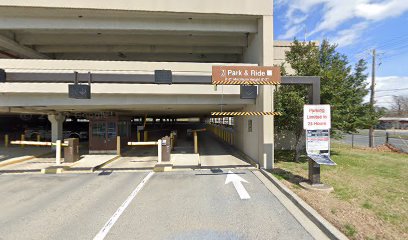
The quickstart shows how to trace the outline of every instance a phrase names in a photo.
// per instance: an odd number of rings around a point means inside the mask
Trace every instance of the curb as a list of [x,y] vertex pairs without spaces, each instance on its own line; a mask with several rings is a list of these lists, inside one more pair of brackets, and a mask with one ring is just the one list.
[[69,166],[51,166],[53,167],[49,167],[41,169],[41,173],[44,174],[60,174],[64,172],[65,170],[69,169]]
[[156,164],[153,170],[155,172],[168,172],[173,170],[173,164],[169,163],[160,163]]
[[7,160],[0,162],[0,167],[2,167],[14,164],[20,163],[26,161],[31,160],[35,158],[38,158],[49,155],[49,154],[53,152],[49,152],[42,154],[33,156],[29,156],[19,157],[17,159],[13,159]]
[[348,238],[334,226],[319,214],[318,212],[305,202],[288,188],[275,177],[271,173],[267,172],[264,168],[259,169],[259,171],[278,188],[281,192],[301,210],[319,229],[331,239],[342,240],[347,240]]

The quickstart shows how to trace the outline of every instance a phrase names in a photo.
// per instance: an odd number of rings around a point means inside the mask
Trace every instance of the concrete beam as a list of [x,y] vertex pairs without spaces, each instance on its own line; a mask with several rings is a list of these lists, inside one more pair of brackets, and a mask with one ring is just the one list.
[[0,35],[0,47],[4,49],[8,50],[19,55],[19,56],[27,58],[42,59],[48,59],[49,57],[43,54],[39,53],[32,49],[28,47],[22,45],[15,41],[4,36]]
[[240,54],[208,54],[170,53],[133,53],[121,52],[119,53],[60,53],[54,54],[55,59],[74,60],[95,60],[124,61],[148,61],[171,62],[198,62],[211,63],[215,62],[220,63],[231,63],[240,61]]
[[41,45],[35,48],[38,52],[47,53],[116,53],[120,52],[129,53],[176,53],[207,54],[211,54],[215,53],[220,54],[242,54],[244,50],[240,47],[217,47],[181,46],[164,46],[142,45],[132,46],[104,45],[100,46],[88,45],[73,46],[61,45]]
[[8,16],[1,15],[0,20],[0,29],[39,30],[48,30],[52,29],[65,30],[95,30],[102,31],[106,30],[135,31],[145,30],[150,31],[180,31],[192,33],[198,32],[202,32],[253,33],[257,31],[256,24],[256,20],[234,20],[212,19],[197,19],[181,18],[177,19],[169,18],[112,18],[90,17],[77,18],[69,17],[48,17]]
[[[233,95],[239,98],[240,92],[240,86],[236,85],[231,85],[215,88],[209,84],[176,84],[172,85],[160,84],[125,84],[103,83],[94,83],[92,86],[92,94],[125,95],[170,95],[179,96],[190,95],[196,97],[204,95],[221,104],[220,100],[223,94],[225,96]],[[65,83],[0,83],[0,95],[25,94],[39,94],[43,96],[45,101],[49,94],[68,94],[68,85]],[[20,102],[28,102],[26,98],[22,98]],[[4,104],[0,100],[0,106],[9,106]],[[177,98],[173,98],[177,102]],[[48,103],[52,103],[51,99]],[[194,101],[194,99],[190,101],[189,102]],[[133,102],[137,104],[139,102]]]
[[40,9],[70,9],[68,10],[77,9],[106,10],[124,10],[130,12],[146,11],[149,12],[168,12],[191,13],[203,13],[226,14],[253,15],[257,16],[264,15],[272,15],[273,11],[273,1],[257,0],[208,0],[204,1],[200,0],[140,0],[136,1],[132,0],[120,0],[112,1],[104,0],[94,1],[72,0],[68,1],[58,0],[51,1],[47,0],[25,1],[6,0],[1,0],[0,6]]
[[[27,82],[38,83],[72,83],[74,78],[74,73],[61,72],[57,73],[53,72],[36,72],[30,71],[24,72],[6,71],[7,75],[6,81],[12,83],[12,82],[19,83]],[[141,84],[154,83],[154,77],[153,72],[145,71],[140,71],[137,73],[128,73],[124,74],[116,73],[104,73],[96,72],[92,74],[93,83],[130,83],[134,84],[138,83]],[[292,85],[296,84],[312,86],[313,94],[313,104],[320,104],[320,77],[310,76],[282,76],[281,81],[281,85]],[[197,72],[193,73],[177,72],[173,72],[173,83],[178,84],[212,84],[211,76],[211,72]],[[88,82],[88,73],[79,73],[78,78],[79,82]]]
[[[174,72],[186,72],[195,74],[202,73],[207,73],[211,75],[213,65],[221,65],[218,63],[204,63],[182,62],[155,62],[137,61],[139,62],[131,61],[101,61],[79,60],[75,61],[55,60],[44,60],[22,59],[0,59],[0,66],[7,71],[16,72],[12,69],[23,69],[27,72],[50,71],[57,73],[78,71],[93,72],[111,72],[113,71],[125,74],[133,72],[140,72],[147,71],[152,72],[158,69],[166,69],[171,70]],[[255,66],[258,64],[230,63],[222,63],[222,65]]]
[[23,34],[18,36],[18,40],[21,44],[28,45],[108,45],[153,45],[176,46],[218,46],[243,47],[247,46],[247,37],[244,35],[231,38],[230,36],[203,36],[187,35],[183,36],[175,35],[124,35],[119,37],[115,35],[97,35],[75,34],[60,34],[56,35],[52,34]]
[[[220,111],[220,95],[169,95],[147,94],[149,95],[137,94],[129,95],[113,94],[93,94],[91,100],[85,100],[69,99],[67,89],[65,93],[51,94],[39,93],[14,94],[0,95],[0,107],[10,107],[10,112],[25,112],[29,111],[48,112],[58,111],[59,112],[75,112],[110,111],[130,111],[150,113],[164,113],[168,114],[177,113],[195,113],[199,112],[208,115],[213,111]],[[238,111],[246,105],[253,105],[256,101],[250,100],[240,99],[239,94],[224,95],[223,104],[223,111]]]

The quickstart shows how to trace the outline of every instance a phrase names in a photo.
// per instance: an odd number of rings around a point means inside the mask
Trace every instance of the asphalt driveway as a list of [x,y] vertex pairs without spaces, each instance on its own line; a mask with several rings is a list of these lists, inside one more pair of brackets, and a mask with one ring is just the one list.
[[[291,213],[251,170],[236,170],[230,171],[217,169],[208,170],[161,173],[143,172],[106,172],[85,174],[37,175],[0,175],[0,239],[313,239],[310,229],[304,229],[309,223],[303,223]],[[248,192],[250,199],[241,199],[239,190]],[[234,177],[232,182],[226,184],[227,176]],[[243,183],[236,183],[237,176],[243,179]],[[244,189],[234,187],[242,184]]]

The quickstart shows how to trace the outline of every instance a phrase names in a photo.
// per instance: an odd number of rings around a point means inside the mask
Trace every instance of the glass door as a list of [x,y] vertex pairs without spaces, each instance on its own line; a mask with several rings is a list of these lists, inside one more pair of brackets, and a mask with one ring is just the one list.
[[91,125],[90,143],[90,149],[93,150],[105,150],[106,148],[106,121],[93,121]]
[[116,141],[117,143],[117,125],[116,121],[107,121],[107,125],[106,142],[106,150],[116,150],[117,146]]

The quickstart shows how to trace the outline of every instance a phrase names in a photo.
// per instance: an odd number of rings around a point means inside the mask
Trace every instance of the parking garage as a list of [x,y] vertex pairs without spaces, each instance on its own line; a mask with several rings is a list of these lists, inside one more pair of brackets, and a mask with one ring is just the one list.
[[[141,162],[157,161],[158,150],[153,146],[129,146],[128,142],[152,142],[175,133],[176,138],[172,154],[173,158],[180,159],[179,166],[218,166],[217,157],[226,160],[225,166],[238,166],[257,165],[267,168],[273,168],[274,135],[273,116],[212,117],[210,112],[273,112],[273,92],[276,87],[269,85],[259,85],[254,99],[241,98],[241,87],[232,85],[212,85],[212,66],[274,66],[272,3],[248,4],[244,1],[236,1],[223,5],[210,1],[196,5],[189,1],[179,1],[172,6],[163,1],[157,5],[147,1],[137,6],[112,3],[109,7],[93,6],[78,2],[68,7],[57,0],[52,6],[33,3],[22,5],[11,3],[0,6],[2,20],[0,26],[0,46],[3,50],[0,65],[2,72],[0,87],[0,111],[4,122],[2,135],[9,135],[9,140],[31,140],[56,142],[68,138],[79,138],[82,154],[116,154],[120,145],[122,158],[137,156]],[[78,99],[70,98],[68,89],[75,81],[80,85],[90,85],[91,92],[90,99]],[[158,69],[172,72],[172,84],[160,84],[155,81],[155,73]],[[109,169],[119,160],[104,166]],[[195,158],[195,154],[208,156]]]

